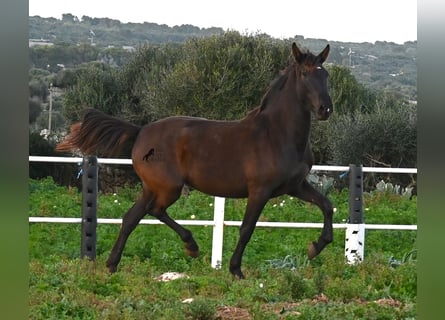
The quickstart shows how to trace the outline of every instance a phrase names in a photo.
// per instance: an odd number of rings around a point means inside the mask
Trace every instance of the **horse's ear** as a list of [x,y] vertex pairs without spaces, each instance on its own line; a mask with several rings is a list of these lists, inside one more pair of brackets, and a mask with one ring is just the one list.
[[292,54],[294,58],[297,63],[301,63],[302,61],[303,55],[299,48],[297,46],[295,42],[292,45]]
[[316,59],[321,63],[325,62],[329,54],[330,49],[330,45],[328,43],[327,45],[323,51],[318,55]]

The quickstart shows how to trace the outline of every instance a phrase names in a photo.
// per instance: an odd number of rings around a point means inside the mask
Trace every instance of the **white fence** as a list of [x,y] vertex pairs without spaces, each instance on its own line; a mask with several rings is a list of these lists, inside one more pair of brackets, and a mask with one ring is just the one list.
[[[212,259],[211,263],[212,267],[217,268],[221,267],[223,242],[223,232],[224,226],[240,226],[242,221],[228,221],[224,220],[224,212],[225,198],[214,197],[214,220],[176,220],[180,225],[199,226],[213,226],[212,253]],[[259,221],[255,226],[260,227],[293,228],[323,228],[323,223],[279,222],[263,222]],[[84,158],[76,157],[57,157],[35,156],[29,156],[29,162],[76,163],[82,163]],[[29,223],[82,223],[82,218],[35,217],[34,217],[29,217]],[[363,167],[362,172],[385,173],[408,173],[417,174],[417,168],[396,168],[374,167]],[[395,225],[373,224],[363,224],[364,229],[375,230],[417,230],[417,225]],[[349,171],[349,166],[335,166],[313,165],[312,171],[330,171],[345,172]],[[98,164],[119,164],[132,165],[132,159],[98,158]],[[121,224],[123,219],[117,219],[97,218],[97,224]],[[163,224],[158,220],[142,219],[139,224]],[[348,229],[348,223],[341,224],[333,224],[333,228],[338,229]]]

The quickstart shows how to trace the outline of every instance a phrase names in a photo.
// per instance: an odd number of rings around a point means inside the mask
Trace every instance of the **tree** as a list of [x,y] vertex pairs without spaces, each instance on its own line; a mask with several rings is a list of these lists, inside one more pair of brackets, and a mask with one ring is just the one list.
[[79,74],[74,86],[70,87],[65,96],[65,114],[72,122],[79,118],[81,109],[88,107],[95,107],[110,114],[119,115],[130,121],[141,124],[167,116],[180,114],[218,119],[240,119],[251,109],[258,105],[269,83],[288,62],[290,44],[280,41],[275,41],[264,35],[241,36],[238,32],[229,32],[223,35],[206,38],[194,38],[183,44],[170,44],[159,47],[147,46],[140,47],[127,64],[120,68],[112,68],[99,64],[92,64]]
[[163,92],[160,84],[166,75],[170,74],[179,60],[183,59],[183,53],[182,46],[175,44],[168,44],[160,47],[146,45],[139,47],[128,63],[123,66],[119,75],[119,79],[122,89],[125,94],[125,102],[121,107],[121,113],[124,118],[128,120],[141,125],[154,120],[170,115],[168,111],[163,110],[159,103],[160,97],[165,96],[169,92]]
[[77,81],[73,86],[68,88],[64,96],[64,116],[71,121],[77,121],[81,119],[83,109],[88,108],[96,108],[112,115],[118,115],[123,100],[125,96],[122,91],[122,88],[118,80],[118,70],[101,63],[90,63],[85,66],[79,74]]
[[48,85],[49,83],[44,82],[44,78],[34,78],[29,81],[28,87],[29,85],[29,89],[30,97],[38,97],[42,99],[43,100],[45,100],[48,94]]
[[158,105],[163,111],[164,115],[178,114],[211,118],[216,119],[237,119],[245,115],[247,111],[258,105],[268,84],[277,74],[277,64],[284,68],[283,56],[288,56],[290,45],[286,47],[282,45],[274,46],[269,38],[260,35],[242,36],[237,32],[228,32],[221,36],[215,36],[208,38],[191,39],[184,44],[182,51],[183,58],[174,65],[172,70],[161,78],[158,85],[152,89],[159,94],[150,95],[154,105]]
[[69,13],[65,14],[62,14],[62,22],[67,23],[72,23],[77,22],[79,21],[77,17]]
[[369,110],[372,106],[374,104],[375,96],[374,92],[366,88],[364,85],[360,84],[352,74],[349,68],[336,65],[329,65],[328,70],[330,75],[329,79],[330,91],[334,107],[334,111],[338,114],[345,114],[352,113],[358,110]]
[[34,123],[39,116],[42,110],[41,107],[41,103],[39,99],[34,97],[35,98],[29,98],[29,124],[30,124]]
[[384,105],[377,105],[372,113],[365,113],[357,111],[351,114],[339,115],[329,120],[329,143],[333,162],[339,165],[347,165],[351,163],[360,164],[367,166],[415,167],[417,164],[416,140],[417,142],[417,122],[416,107],[400,103],[391,107]]
[[33,68],[38,68],[46,70],[53,73],[56,73],[65,67],[74,67],[84,63],[94,61],[98,59],[99,49],[89,44],[72,45],[64,43],[60,43],[52,46],[39,46],[30,48],[29,52],[30,58],[30,66]]

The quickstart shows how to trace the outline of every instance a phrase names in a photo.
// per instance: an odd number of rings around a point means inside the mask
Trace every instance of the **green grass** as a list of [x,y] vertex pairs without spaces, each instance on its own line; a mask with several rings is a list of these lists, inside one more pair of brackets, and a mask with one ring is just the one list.
[[[307,244],[319,237],[320,229],[257,228],[243,256],[243,271],[248,279],[241,281],[234,280],[228,270],[228,262],[238,239],[238,227],[224,228],[224,240],[222,270],[215,270],[210,267],[212,227],[189,227],[200,247],[201,255],[196,259],[189,258],[183,251],[182,243],[176,234],[164,225],[139,225],[130,237],[117,273],[110,275],[105,267],[105,262],[119,230],[119,225],[98,225],[97,258],[94,262],[79,259],[80,249],[80,225],[32,223],[29,228],[29,319],[219,319],[281,319],[414,319],[416,314],[417,265],[415,257],[416,231],[367,231],[365,245],[365,261],[358,265],[347,265],[344,260],[344,230],[335,230],[334,241],[314,261],[308,261],[305,254]],[[80,217],[81,195],[74,189],[56,186],[50,178],[38,181],[30,180],[29,189],[30,216]],[[416,198],[407,200],[393,194],[373,193],[365,196],[365,222],[384,224],[416,224]],[[322,215],[318,208],[294,198],[284,196],[270,200],[259,220],[266,221],[322,222]],[[172,218],[208,220],[213,218],[213,198],[193,191],[188,197],[181,198],[169,211]],[[104,218],[121,218],[137,196],[134,189],[122,189],[116,194],[100,195],[98,216]],[[336,223],[344,223],[348,216],[348,192],[333,192],[329,196],[337,210],[334,217]],[[225,220],[242,220],[246,200],[226,199]],[[153,279],[167,271],[185,272],[189,277],[169,282],[159,282]],[[193,298],[193,303],[181,303],[186,298]]]

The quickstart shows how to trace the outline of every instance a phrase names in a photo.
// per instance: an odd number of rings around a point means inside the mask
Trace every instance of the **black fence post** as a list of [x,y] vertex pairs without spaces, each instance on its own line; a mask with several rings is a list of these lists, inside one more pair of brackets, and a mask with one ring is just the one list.
[[346,228],[345,245],[345,255],[347,262],[351,264],[363,261],[364,255],[365,230],[363,210],[363,173],[362,166],[356,166],[351,164],[349,171],[349,220]]
[[82,212],[81,235],[81,258],[87,257],[92,260],[95,260],[96,256],[96,243],[97,237],[96,233],[97,221],[97,207],[98,185],[98,168],[97,157],[93,156],[88,157],[84,157],[82,168],[83,173],[82,180]]
[[356,166],[352,164],[350,166],[349,179],[350,177],[349,184],[349,223],[356,224],[360,224],[364,222],[363,213],[363,177],[362,166]]

